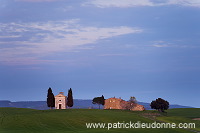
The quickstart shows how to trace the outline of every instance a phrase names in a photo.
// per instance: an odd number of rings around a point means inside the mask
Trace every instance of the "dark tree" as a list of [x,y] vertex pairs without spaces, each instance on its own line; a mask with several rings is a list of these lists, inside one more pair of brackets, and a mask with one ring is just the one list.
[[99,109],[100,109],[100,105],[104,105],[105,104],[105,100],[103,95],[100,97],[95,97],[92,101],[93,104],[98,104],[99,105]]
[[102,94],[101,101],[101,103],[104,107],[105,101],[104,96]]
[[49,86],[47,97],[47,106],[50,107],[51,110],[54,106],[55,108],[55,98],[53,92],[52,94],[52,90]]
[[68,107],[72,107],[73,105],[73,98],[72,91],[71,87],[68,91],[67,104]]
[[159,98],[154,101],[152,101],[150,105],[152,109],[155,109],[159,111],[160,112],[164,112],[165,109],[166,111],[169,107],[169,102],[161,98]]

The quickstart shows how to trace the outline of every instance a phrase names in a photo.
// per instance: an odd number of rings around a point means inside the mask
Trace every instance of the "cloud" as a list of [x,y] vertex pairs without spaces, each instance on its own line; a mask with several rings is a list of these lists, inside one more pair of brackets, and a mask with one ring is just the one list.
[[166,47],[170,47],[170,43],[168,43],[164,41],[154,41],[152,46],[154,47],[161,48]]
[[169,47],[169,45],[163,44],[156,44],[152,45],[152,46],[160,48],[163,47]]
[[[114,7],[124,8],[128,7],[143,6],[156,6],[173,5],[178,5],[187,6],[200,7],[200,1],[198,0],[108,0],[110,1],[104,0],[93,0],[91,1],[85,2],[81,5],[87,6],[85,5],[94,5],[101,8]],[[64,1],[62,0],[16,0],[14,1],[21,2],[49,2]],[[64,9],[64,11],[72,9],[68,7],[69,8]]]
[[10,36],[0,36],[0,40],[2,38],[18,38],[22,36],[16,35],[12,35]]
[[196,7],[200,7],[200,1],[198,0],[108,0],[110,1],[104,0],[95,0],[86,2],[82,5],[86,6],[87,5],[94,5],[100,8],[116,7],[120,8],[124,8],[140,6],[157,6],[174,5],[189,6]]
[[198,0],[169,0],[168,4],[172,4],[179,5],[187,6],[200,7],[200,1]]
[[150,42],[153,44],[150,46],[154,47],[161,48],[171,47],[169,48],[199,48],[199,46],[195,45],[190,45],[192,44],[189,45],[184,43],[184,41],[180,40],[173,40],[173,42],[162,41],[160,40],[161,41],[156,41]]
[[98,55],[101,56],[130,56],[130,54],[100,54],[102,55]]
[[16,1],[29,2],[49,2],[60,1],[62,0],[14,0]]
[[[29,63],[27,64],[41,63],[42,58],[49,55],[59,52],[69,52],[73,51],[78,48],[82,49],[81,46],[89,44],[95,44],[97,41],[122,35],[137,33],[140,33],[144,30],[137,28],[123,26],[115,27],[96,27],[90,26],[86,27],[79,24],[79,19],[72,19],[74,20],[58,21],[41,22],[27,23],[0,23],[0,30],[1,28],[0,34],[5,35],[0,37],[0,62],[7,64],[19,64],[23,63],[24,64]],[[5,39],[9,37],[12,38]]]
[[122,8],[127,7],[142,6],[154,6],[151,4],[153,3],[148,0],[108,0],[110,1],[104,0],[93,0],[95,1],[91,1],[84,4],[85,5],[94,5],[101,8],[114,7],[118,7]]

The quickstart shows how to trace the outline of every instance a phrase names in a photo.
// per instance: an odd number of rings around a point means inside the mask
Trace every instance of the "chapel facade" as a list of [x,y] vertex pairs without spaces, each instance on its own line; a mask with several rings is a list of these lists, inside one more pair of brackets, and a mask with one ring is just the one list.
[[60,92],[59,94],[55,96],[55,109],[66,109],[67,105],[66,106],[67,102],[67,96],[64,95],[64,92]]

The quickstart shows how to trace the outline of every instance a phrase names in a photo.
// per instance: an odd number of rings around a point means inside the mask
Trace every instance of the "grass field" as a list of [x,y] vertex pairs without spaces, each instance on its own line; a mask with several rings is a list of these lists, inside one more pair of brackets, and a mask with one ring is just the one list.
[[[35,110],[31,109],[11,108],[0,108],[0,133],[75,133],[102,133],[100,132],[121,133],[132,132],[141,133],[145,132],[152,133],[182,133],[200,132],[200,121],[191,119],[196,118],[200,118],[200,109],[172,109],[167,111],[168,113],[163,115],[159,115],[156,111],[149,111],[137,112],[118,110],[112,110],[78,109],[56,110]],[[165,122],[173,122],[178,123],[189,122],[196,123],[196,129],[168,129],[170,128],[164,129],[140,129],[142,128],[136,129],[127,129],[123,128],[119,129],[109,129],[111,130],[103,129],[93,129],[95,128],[90,129],[86,128],[86,123],[105,123],[130,122],[135,122],[139,121],[145,123],[153,123],[155,120]],[[150,114],[156,114],[156,118],[152,115]]]

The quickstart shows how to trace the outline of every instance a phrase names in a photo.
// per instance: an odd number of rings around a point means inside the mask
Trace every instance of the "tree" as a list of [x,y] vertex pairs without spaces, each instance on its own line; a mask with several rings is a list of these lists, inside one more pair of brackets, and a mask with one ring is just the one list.
[[159,98],[154,101],[152,101],[150,105],[152,109],[155,109],[159,111],[160,112],[164,112],[165,109],[166,111],[169,107],[169,102],[161,98]]
[[100,97],[95,97],[92,101],[93,104],[98,104],[99,105],[99,109],[100,109],[100,105],[104,105],[105,104],[105,100],[103,95]]
[[133,108],[137,105],[137,101],[135,97],[131,96],[128,102],[126,102],[125,107],[125,109],[131,110]]
[[55,98],[53,92],[52,94],[52,90],[49,86],[47,97],[47,106],[50,107],[51,110],[54,106],[55,108]]
[[105,103],[105,100],[103,94],[101,97],[101,103],[104,107]]
[[72,91],[71,87],[68,91],[67,104],[68,107],[72,107],[73,105],[73,98]]

